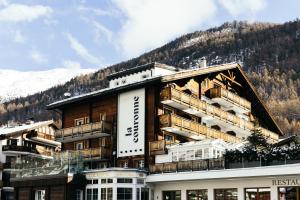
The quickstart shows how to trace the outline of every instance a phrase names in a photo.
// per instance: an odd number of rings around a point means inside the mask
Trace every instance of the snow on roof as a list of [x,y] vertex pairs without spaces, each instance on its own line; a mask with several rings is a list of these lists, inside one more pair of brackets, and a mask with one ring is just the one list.
[[53,120],[49,120],[49,121],[36,122],[31,124],[25,124],[20,126],[10,127],[1,127],[0,130],[0,135],[16,134],[19,133],[26,132],[37,129],[38,128],[45,126],[47,126],[54,123]]

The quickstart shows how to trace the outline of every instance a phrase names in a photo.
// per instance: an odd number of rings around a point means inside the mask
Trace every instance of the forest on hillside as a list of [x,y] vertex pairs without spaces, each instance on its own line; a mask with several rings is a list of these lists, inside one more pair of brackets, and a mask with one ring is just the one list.
[[74,78],[65,84],[51,88],[45,91],[25,97],[19,98],[0,104],[0,122],[4,124],[11,120],[23,122],[27,119],[32,118],[36,120],[45,120],[53,118],[57,118],[56,114],[45,109],[47,104],[64,98],[64,93],[68,92],[75,95],[97,90],[107,86],[106,76],[111,73],[136,66],[142,64],[155,61],[175,66],[181,68],[192,68],[197,66],[202,57],[206,57],[209,65],[231,62],[242,62],[245,70],[249,78],[255,86],[261,96],[266,102],[282,130],[288,135],[295,134],[300,134],[300,21],[298,20],[282,24],[237,22],[226,23],[219,27],[213,28],[206,31],[198,31],[182,36],[163,46],[133,59],[114,65],[108,67],[91,74],[84,75]]

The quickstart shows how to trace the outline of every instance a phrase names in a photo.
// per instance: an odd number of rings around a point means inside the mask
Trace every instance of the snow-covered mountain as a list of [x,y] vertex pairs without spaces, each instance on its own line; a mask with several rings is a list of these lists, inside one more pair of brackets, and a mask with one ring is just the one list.
[[4,69],[0,69],[0,103],[18,97],[23,97],[38,92],[43,91],[53,86],[65,83],[72,78],[79,75],[84,74],[90,73],[96,70],[91,69],[71,68],[57,68],[52,70],[42,71],[27,71],[27,72],[12,70]]

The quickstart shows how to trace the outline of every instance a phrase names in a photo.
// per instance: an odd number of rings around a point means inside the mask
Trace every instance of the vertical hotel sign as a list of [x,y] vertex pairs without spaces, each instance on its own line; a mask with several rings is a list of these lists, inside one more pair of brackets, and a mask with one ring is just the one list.
[[118,157],[130,156],[139,155],[144,155],[145,135],[145,88],[135,90],[119,94],[118,101],[118,130],[117,128],[118,136]]

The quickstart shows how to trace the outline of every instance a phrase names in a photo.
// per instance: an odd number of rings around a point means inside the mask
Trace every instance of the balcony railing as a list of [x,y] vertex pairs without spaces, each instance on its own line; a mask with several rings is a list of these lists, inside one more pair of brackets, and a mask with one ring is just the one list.
[[257,128],[260,130],[262,135],[266,137],[267,139],[271,140],[272,144],[274,142],[277,142],[279,139],[279,135],[274,133],[274,132],[271,131],[267,129],[261,127]]
[[152,173],[170,173],[174,172],[193,171],[212,170],[225,169],[225,163],[224,159],[205,159],[201,160],[183,161],[166,163],[154,164],[149,166],[149,172]]
[[155,141],[149,142],[149,147],[150,155],[159,155],[167,153],[167,149],[166,146],[169,145],[173,144],[174,143],[173,141],[163,140],[158,140],[160,141]]
[[223,98],[230,102],[247,110],[251,110],[251,103],[245,99],[236,94],[233,93],[221,87],[215,87],[217,88],[212,88],[209,90],[211,98]]
[[83,156],[81,157],[87,158],[91,158],[95,157],[103,159],[106,159],[110,157],[110,150],[104,147],[97,147],[99,148],[94,148],[79,150],[78,151],[79,154]]
[[162,92],[161,95],[162,101],[170,100],[186,106],[204,114],[207,115],[217,118],[227,123],[230,123],[240,128],[249,130],[251,131],[254,127],[253,123],[246,121],[235,115],[221,109],[202,100],[185,93],[174,88],[170,87],[166,87]]
[[191,136],[195,135],[198,136],[202,136],[203,138],[207,138],[222,139],[227,142],[233,143],[237,143],[240,142],[240,139],[236,137],[222,132],[208,127],[201,124],[184,118],[174,114],[166,114],[168,115],[164,115],[160,116],[160,123],[163,128],[165,127],[169,127],[176,128],[183,131],[189,132]]
[[37,138],[39,138],[49,140],[54,140],[54,138],[55,140],[54,135],[52,135],[44,133],[37,133]]
[[74,127],[66,128],[55,131],[55,137],[58,138],[62,138],[68,136],[73,136],[81,134],[98,132],[102,133],[106,133],[110,134],[112,129],[112,124],[104,121],[100,121],[102,122],[98,122],[86,124]]
[[37,152],[36,148],[29,147],[25,146],[9,145],[5,145],[3,146],[2,147],[2,151],[12,151],[25,152],[34,153],[38,153],[38,150]]

